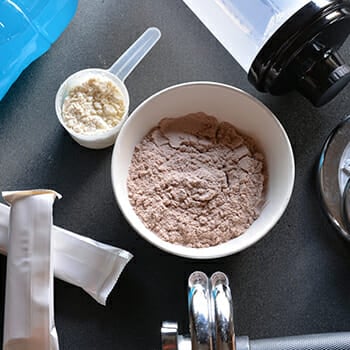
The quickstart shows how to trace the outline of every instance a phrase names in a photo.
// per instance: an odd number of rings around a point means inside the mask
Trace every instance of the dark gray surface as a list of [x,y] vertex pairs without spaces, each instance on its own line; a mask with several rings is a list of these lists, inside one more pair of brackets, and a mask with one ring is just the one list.
[[[55,224],[107,243],[129,250],[135,256],[121,276],[105,307],[99,305],[81,290],[58,280],[55,281],[55,316],[61,349],[145,349],[156,350],[160,348],[160,325],[163,320],[175,320],[187,328],[186,295],[186,281],[189,274],[198,268],[209,274],[217,270],[227,272],[233,293],[237,334],[255,338],[350,330],[350,247],[340,240],[321,209],[315,185],[317,160],[323,143],[329,133],[350,110],[350,85],[329,104],[319,109],[314,108],[302,97],[294,93],[283,97],[274,97],[258,93],[247,81],[245,73],[225,50],[180,0],[118,0],[86,1],[81,0],[77,14],[66,31],[46,54],[36,61],[21,75],[0,104],[0,190],[12,190],[32,188],[53,188],[64,196],[55,206],[54,220]],[[296,169],[295,189],[287,210],[273,230],[256,245],[237,255],[210,261],[194,261],[169,255],[158,250],[139,237],[128,224],[119,211],[113,195],[110,177],[111,148],[98,151],[84,149],[74,142],[55,119],[54,97],[60,83],[70,74],[83,68],[94,67],[107,68],[148,26],[157,26],[162,32],[161,40],[127,81],[131,99],[131,111],[143,100],[155,92],[176,83],[195,80],[211,80],[234,85],[256,96],[276,114],[288,133],[295,153]],[[0,257],[0,317],[3,318],[6,258]],[[350,63],[350,40],[341,51]]]

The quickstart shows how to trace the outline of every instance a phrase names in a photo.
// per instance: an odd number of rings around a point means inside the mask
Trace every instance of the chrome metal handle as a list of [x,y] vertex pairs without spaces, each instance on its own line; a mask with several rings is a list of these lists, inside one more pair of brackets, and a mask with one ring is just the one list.
[[231,292],[227,276],[221,272],[216,272],[210,277],[211,287],[211,292],[213,304],[214,320],[215,347],[216,350],[236,350],[233,317],[233,309]]
[[212,326],[212,322],[210,310],[210,304],[209,281],[207,276],[203,272],[197,271],[191,274],[188,280],[188,296],[189,318],[192,346],[192,350],[213,350]]
[[[189,308],[191,339],[177,334],[178,330],[177,323],[164,322],[161,329],[162,341],[162,350],[282,350],[350,350],[350,332],[345,332],[303,335],[278,338],[251,340],[246,336],[242,336],[236,337],[234,331],[232,297],[227,276],[221,272],[214,273],[209,280],[207,276],[202,272],[197,271],[191,274],[188,281],[189,295]],[[348,208],[350,214],[350,179],[345,190],[349,194],[347,198],[349,207]]]
[[[350,332],[337,332],[335,333],[313,334],[309,335],[291,336],[287,337],[266,339],[252,340],[248,343],[250,344],[249,350],[350,350]],[[239,350],[243,350],[244,349],[236,348]]]

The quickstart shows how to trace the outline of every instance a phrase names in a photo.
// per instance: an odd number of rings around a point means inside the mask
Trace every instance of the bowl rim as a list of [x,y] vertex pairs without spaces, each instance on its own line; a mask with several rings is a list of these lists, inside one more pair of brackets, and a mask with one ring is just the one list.
[[[255,97],[239,88],[227,84],[210,81],[191,81],[172,85],[153,94],[140,103],[133,111],[122,126],[113,148],[111,163],[111,177],[113,192],[119,207],[124,217],[137,234],[154,246],[166,252],[176,256],[193,259],[214,259],[232,255],[244,250],[256,243],[269,233],[279,220],[285,211],[287,207],[293,192],[295,179],[295,162],[292,147],[288,136],[284,128],[278,119],[271,110]],[[195,248],[178,245],[167,242],[163,240],[143,225],[145,233],[139,230],[129,216],[127,211],[122,203],[117,189],[116,180],[117,176],[115,172],[117,171],[116,163],[117,151],[120,142],[131,121],[145,105],[169,91],[197,85],[202,86],[212,86],[231,90],[244,96],[264,110],[269,115],[280,131],[288,151],[290,170],[290,179],[288,182],[289,186],[286,190],[286,194],[284,199],[274,217],[269,223],[264,231],[257,235],[250,237],[245,236],[241,244],[234,246],[229,245],[232,240],[237,240],[245,235],[244,234],[228,241],[215,246],[204,248]]]

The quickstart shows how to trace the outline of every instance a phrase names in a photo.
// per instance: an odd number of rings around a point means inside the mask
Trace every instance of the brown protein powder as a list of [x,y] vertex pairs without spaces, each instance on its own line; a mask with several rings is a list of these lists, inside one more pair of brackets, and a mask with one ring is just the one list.
[[135,148],[131,163],[127,182],[129,199],[135,211],[146,227],[166,241],[184,246],[202,248],[216,245],[227,241],[244,233],[259,215],[264,201],[264,186],[265,180],[263,155],[258,150],[252,139],[238,133],[232,125],[226,122],[219,123],[216,118],[202,113],[196,113],[177,118],[164,118],[145,137]]

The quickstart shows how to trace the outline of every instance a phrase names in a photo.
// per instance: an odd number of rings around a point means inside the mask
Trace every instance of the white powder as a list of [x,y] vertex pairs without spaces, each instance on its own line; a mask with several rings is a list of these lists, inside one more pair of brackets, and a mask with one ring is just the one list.
[[62,116],[64,121],[68,128],[72,129],[75,133],[89,134],[110,129],[116,126],[120,121],[125,112],[125,106],[122,94],[116,85],[111,81],[107,79],[95,78],[91,78],[84,83],[73,88],[65,99],[62,108]]

